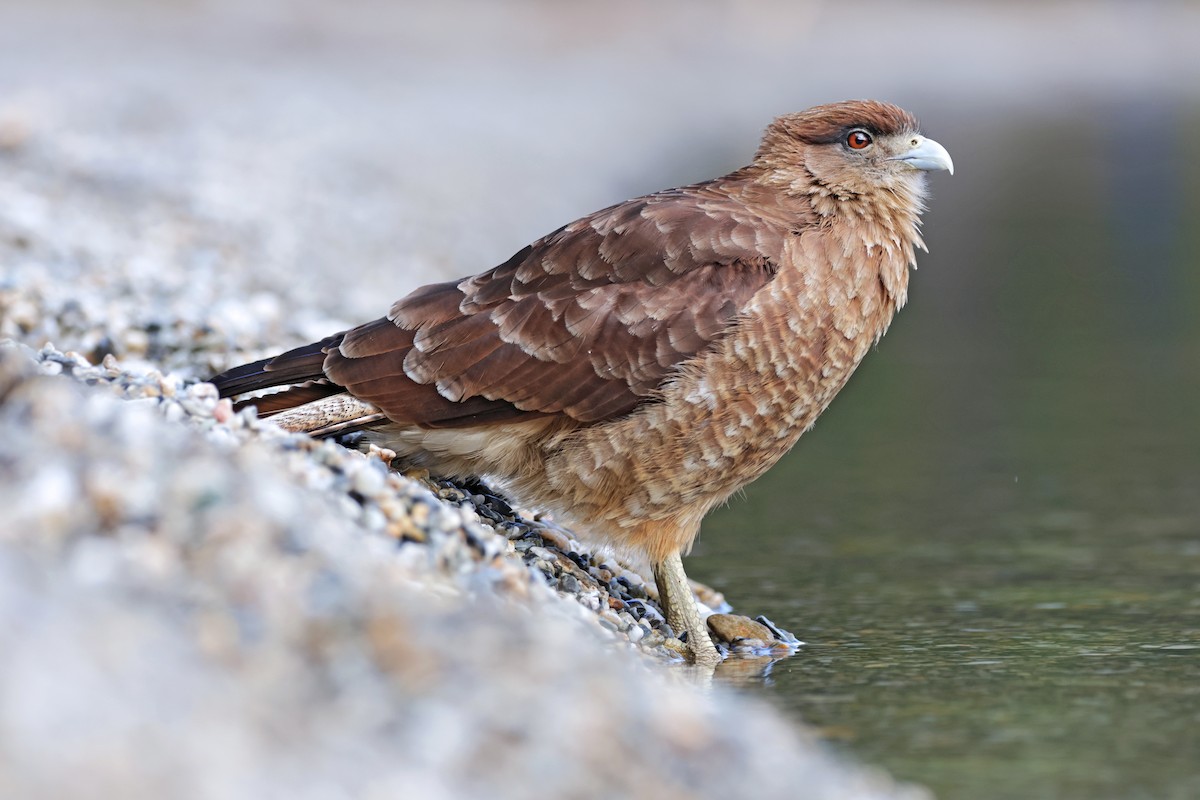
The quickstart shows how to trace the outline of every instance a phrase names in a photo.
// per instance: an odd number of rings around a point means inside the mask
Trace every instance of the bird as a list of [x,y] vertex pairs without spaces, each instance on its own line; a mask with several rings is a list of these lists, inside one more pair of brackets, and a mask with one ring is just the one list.
[[238,397],[285,428],[326,437],[354,431],[360,440],[391,448],[403,464],[446,477],[483,478],[528,506],[552,513],[584,539],[649,559],[665,618],[697,664],[712,666],[722,659],[705,626],[682,564],[707,513],[774,465],[815,422],[906,302],[910,268],[915,268],[929,172],[954,169],[947,149],[921,133],[915,116],[894,105],[872,99],[824,104],[771,121],[750,164],[721,177],[645,195],[593,212],[530,243],[498,266],[470,277],[423,286],[395,302],[385,316],[282,354],[230,369],[211,379],[222,397]]

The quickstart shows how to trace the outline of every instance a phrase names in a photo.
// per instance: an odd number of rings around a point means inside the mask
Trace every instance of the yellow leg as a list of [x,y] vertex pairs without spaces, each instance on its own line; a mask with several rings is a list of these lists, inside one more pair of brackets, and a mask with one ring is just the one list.
[[659,594],[661,606],[668,623],[677,634],[687,631],[688,642],[695,664],[712,667],[721,661],[721,656],[712,642],[705,624],[701,617],[683,567],[681,555],[677,552],[668,556],[662,561],[653,565],[653,572]]

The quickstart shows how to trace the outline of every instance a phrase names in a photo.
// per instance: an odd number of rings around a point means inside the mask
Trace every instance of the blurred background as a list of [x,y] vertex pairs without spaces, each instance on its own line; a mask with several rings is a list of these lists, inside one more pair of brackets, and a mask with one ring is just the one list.
[[[1200,387],[1200,6],[1149,2],[556,2],[120,2],[0,3],[0,264],[61,307],[90,287],[111,288],[114,263],[144,286],[90,314],[123,314],[133,328],[149,332],[187,320],[222,331],[221,345],[168,365],[197,377],[256,352],[299,343],[376,315],[415,285],[480,271],[576,216],[637,194],[712,177],[747,163],[771,117],[826,101],[869,96],[906,106],[955,157],[956,176],[934,175],[923,257],[905,311],[830,411],[785,461],[709,522],[691,561],[691,575],[718,587],[742,613],[765,613],[810,645],[745,688],[818,728],[833,745],[952,798],[1193,798],[1200,790]],[[154,359],[153,340],[96,336],[93,353]],[[29,344],[70,335],[29,323],[18,333]],[[159,302],[146,304],[144,285],[160,287]]]

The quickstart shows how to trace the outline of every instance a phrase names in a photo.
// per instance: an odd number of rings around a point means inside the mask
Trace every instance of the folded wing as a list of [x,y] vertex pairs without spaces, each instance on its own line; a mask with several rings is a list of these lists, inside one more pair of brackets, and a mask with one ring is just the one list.
[[548,415],[564,415],[585,424],[626,414],[651,398],[676,367],[723,337],[754,293],[768,283],[776,272],[768,254],[780,252],[783,232],[747,211],[720,181],[641,197],[590,215],[533,243],[493,270],[468,279],[423,287],[394,304],[388,316],[276,357],[228,371],[214,380],[225,396],[275,386],[302,384],[291,390],[251,401],[265,414],[344,391],[373,404],[394,422],[432,428],[507,422]]

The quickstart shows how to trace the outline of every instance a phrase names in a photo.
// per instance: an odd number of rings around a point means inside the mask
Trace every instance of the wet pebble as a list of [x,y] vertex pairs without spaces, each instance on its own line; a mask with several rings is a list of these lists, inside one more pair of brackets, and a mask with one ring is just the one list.
[[719,640],[729,643],[742,639],[768,640],[774,638],[772,632],[765,626],[745,616],[717,613],[710,615],[707,619],[707,625],[712,635]]

